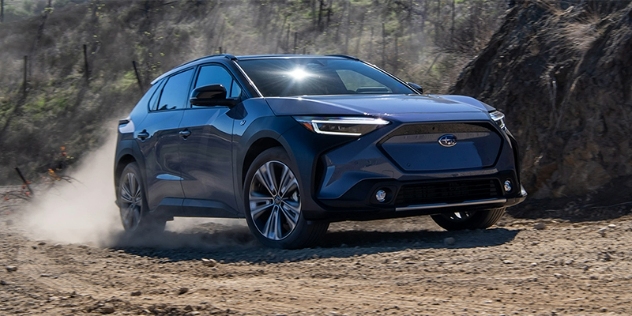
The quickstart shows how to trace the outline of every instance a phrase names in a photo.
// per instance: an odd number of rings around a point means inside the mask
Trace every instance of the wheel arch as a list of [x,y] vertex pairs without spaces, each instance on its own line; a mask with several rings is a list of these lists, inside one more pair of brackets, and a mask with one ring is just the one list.
[[125,154],[119,158],[116,165],[115,170],[114,176],[115,188],[119,188],[120,177],[122,172],[125,168],[125,167],[131,163],[137,162],[133,155],[129,154]]
[[120,178],[121,174],[125,167],[131,163],[137,163],[140,170],[139,170],[142,176],[141,179],[143,186],[145,182],[144,176],[145,174],[144,167],[144,162],[142,154],[138,145],[135,141],[126,139],[121,141],[117,144],[116,153],[114,159],[115,162],[113,170],[114,174],[114,181],[115,189],[118,190]]
[[277,140],[273,138],[269,137],[262,137],[254,142],[249,148],[246,154],[242,165],[241,176],[241,183],[244,183],[247,172],[256,157],[266,150],[275,147],[279,147],[283,148],[287,152],[288,152],[282,144]]

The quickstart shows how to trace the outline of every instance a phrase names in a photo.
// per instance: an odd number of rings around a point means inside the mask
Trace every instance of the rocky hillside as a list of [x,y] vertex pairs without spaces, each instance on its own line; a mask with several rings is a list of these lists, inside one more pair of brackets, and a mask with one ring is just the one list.
[[580,198],[589,203],[616,204],[632,201],[632,66],[632,2],[620,0],[586,1],[575,0],[555,1],[518,1],[508,13],[503,24],[480,55],[467,66],[451,90],[456,93],[475,96],[503,110],[507,114],[509,126],[521,143],[523,176],[527,188],[535,198]]

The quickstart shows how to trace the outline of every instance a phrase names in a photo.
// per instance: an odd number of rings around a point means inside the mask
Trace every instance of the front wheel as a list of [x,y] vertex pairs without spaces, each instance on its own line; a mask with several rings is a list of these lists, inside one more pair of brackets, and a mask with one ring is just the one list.
[[244,184],[244,202],[247,222],[251,231],[262,244],[269,247],[291,249],[307,247],[314,244],[327,230],[329,222],[312,222],[305,220],[302,211],[301,197],[302,191],[295,173],[296,169],[285,151],[280,146],[263,151],[254,161],[248,170]]
[[126,232],[133,234],[138,234],[154,232],[162,232],[166,224],[166,220],[150,217],[149,213],[144,190],[141,178],[141,173],[136,163],[130,163],[123,170],[119,179],[118,196],[118,204],[120,211],[120,216],[122,224]]
[[440,226],[445,229],[451,231],[455,230],[476,229],[485,229],[495,224],[502,216],[505,212],[505,207],[486,210],[474,211],[461,211],[431,215],[432,219]]

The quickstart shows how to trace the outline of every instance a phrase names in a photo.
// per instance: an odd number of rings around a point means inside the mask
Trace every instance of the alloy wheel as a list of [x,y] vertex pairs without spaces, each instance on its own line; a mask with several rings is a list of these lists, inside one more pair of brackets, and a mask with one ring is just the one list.
[[142,216],[142,203],[143,199],[141,186],[138,178],[133,172],[129,172],[123,175],[123,180],[120,187],[120,213],[122,222],[126,231],[133,231],[137,229],[140,223]]
[[270,240],[281,240],[285,238],[293,232],[298,224],[300,216],[301,210],[300,194],[298,182],[294,174],[287,165],[279,161],[269,161],[260,166],[253,176],[249,190],[249,197],[250,215],[255,226],[261,235]]

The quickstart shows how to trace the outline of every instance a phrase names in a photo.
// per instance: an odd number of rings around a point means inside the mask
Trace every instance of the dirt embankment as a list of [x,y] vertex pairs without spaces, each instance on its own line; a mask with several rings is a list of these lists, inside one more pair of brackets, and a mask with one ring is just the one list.
[[583,198],[585,203],[613,204],[632,200],[632,140],[630,134],[632,123],[632,33],[632,4],[628,1],[553,1],[521,1],[509,11],[504,23],[492,38],[487,48],[467,66],[452,90],[456,93],[475,96],[507,113],[509,127],[521,143],[523,179],[526,187],[534,198]]

